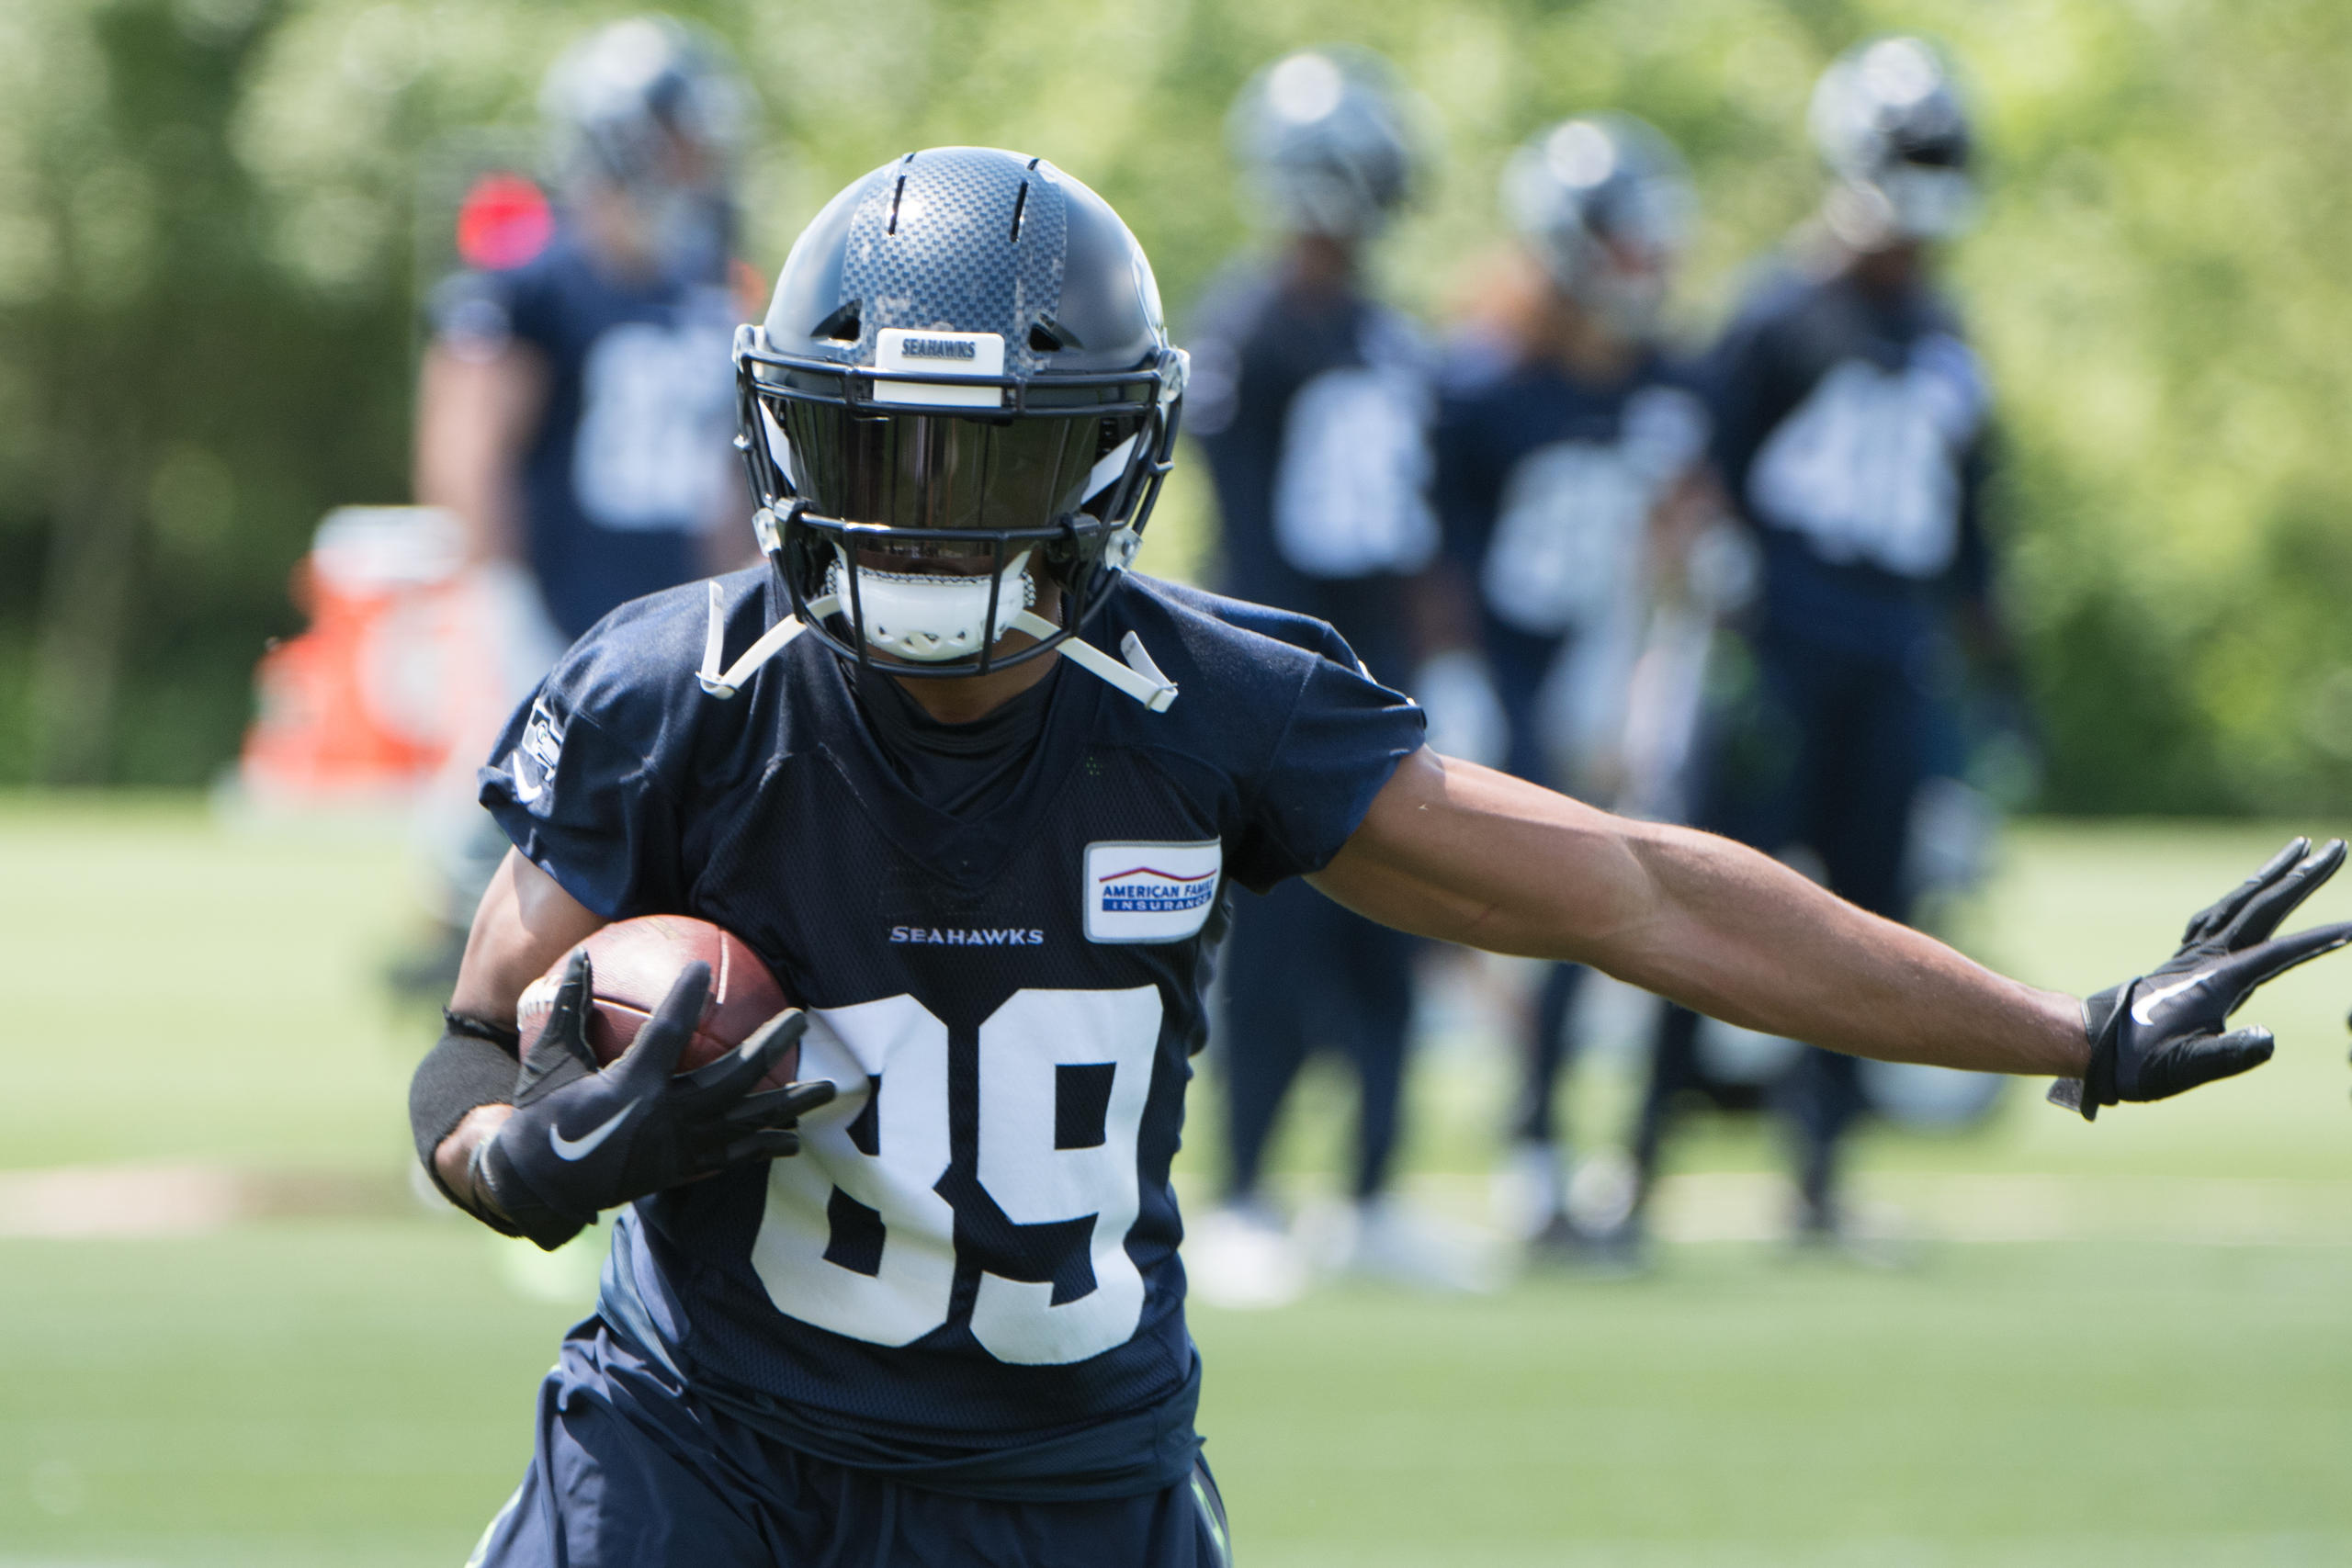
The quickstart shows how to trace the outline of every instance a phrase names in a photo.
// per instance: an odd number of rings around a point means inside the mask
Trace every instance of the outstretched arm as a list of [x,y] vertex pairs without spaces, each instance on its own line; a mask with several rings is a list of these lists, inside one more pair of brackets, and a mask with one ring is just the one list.
[[442,340],[427,348],[420,375],[413,460],[413,491],[421,503],[448,508],[463,525],[470,560],[519,559],[524,549],[518,515],[518,481],[526,446],[546,406],[548,380],[546,363],[536,351],[510,340],[491,342]]
[[1531,784],[1423,750],[1402,764],[1340,853],[1313,881],[1326,895],[1372,919],[1424,935],[1500,953],[1579,962],[1725,1021],[1857,1055],[2004,1072],[2079,1076],[2089,1054],[2078,1002],[1996,975],[1928,937],[1858,909],[1765,855],[1713,834],[1614,817]]
[[2288,967],[2352,941],[2352,924],[2326,925],[2272,941],[2278,924],[2343,861],[2340,842],[2313,853],[2299,840],[2240,887],[2191,919],[2180,950],[2165,965],[2083,1002],[1996,975],[1931,938],[1859,910],[1764,856],[1711,834],[1613,817],[1520,780],[1423,750],[1402,763],[1340,854],[1311,880],[1329,897],[1368,917],[1420,934],[1503,953],[1580,962],[1726,1021],[1861,1056],[2076,1079],[2084,1114],[2123,1100],[2156,1099],[2259,1064],[2272,1050],[2267,1031],[2221,1032],[2228,1016],[2256,987]]

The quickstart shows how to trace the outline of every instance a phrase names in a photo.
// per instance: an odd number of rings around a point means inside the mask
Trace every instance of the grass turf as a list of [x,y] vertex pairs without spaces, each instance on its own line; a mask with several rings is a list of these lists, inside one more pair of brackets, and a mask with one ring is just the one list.
[[[1209,1372],[1203,1417],[1245,1563],[2023,1564],[2335,1562],[2352,1557],[2352,1496],[2336,1473],[2352,1438],[2352,1246],[2179,1245],[2154,1208],[2186,1179],[2295,1178],[2304,1203],[2352,1180],[2339,1018],[2352,982],[2340,962],[2283,982],[2258,1013],[2281,1032],[2282,1059],[2242,1082],[2086,1127],[2018,1097],[1991,1132],[1963,1140],[1870,1139],[1862,1165],[1892,1186],[1948,1172],[2042,1176],[2130,1207],[2129,1177],[2153,1177],[2140,1222],[2058,1242],[1938,1247],[1919,1270],[1892,1275],[1787,1262],[1764,1246],[1669,1247],[1655,1278],[1612,1284],[1535,1278],[1491,1300],[1439,1303],[1366,1288],[1331,1290],[1273,1315],[1194,1314]],[[188,1239],[0,1241],[0,1564],[454,1564],[515,1479],[528,1448],[531,1389],[577,1303],[521,1292],[511,1245],[397,1204],[405,1152],[400,1087],[425,1027],[375,1002],[368,975],[400,922],[398,852],[383,844],[226,835],[184,804],[27,802],[0,807],[12,1016],[0,1043],[0,1167],[187,1158],[382,1182],[384,1217],[262,1222]],[[2276,840],[2266,829],[2043,827],[2022,832],[1978,929],[1987,953],[2031,978],[2080,988],[2128,973]],[[1495,1084],[1470,1072],[1424,1072],[1416,1165],[1435,1172],[1480,1169]],[[1686,1168],[1766,1168],[1771,1150],[1755,1129],[1722,1123],[1689,1140]],[[1329,1137],[1302,1135],[1288,1158],[1302,1181],[1328,1160]]]

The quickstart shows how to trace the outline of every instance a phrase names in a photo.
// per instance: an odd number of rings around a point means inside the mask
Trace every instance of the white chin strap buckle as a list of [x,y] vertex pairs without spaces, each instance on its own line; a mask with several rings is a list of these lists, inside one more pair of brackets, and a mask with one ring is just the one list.
[[[715,579],[707,583],[708,615],[703,660],[695,674],[703,692],[720,700],[730,700],[761,665],[778,654],[808,627],[797,616],[786,615],[767,629],[737,660],[722,669],[725,626],[724,591]],[[808,604],[811,618],[821,619],[837,609],[830,596]]]
[[[696,677],[703,691],[718,699],[731,699],[762,664],[778,654],[807,627],[803,620],[788,615],[770,627],[737,660],[722,669],[725,622],[722,588],[714,581],[707,585],[709,616],[703,660]],[[1158,714],[1168,711],[1179,690],[1156,665],[1136,632],[1128,631],[1121,641],[1123,662],[1073,635],[1060,640],[1057,649],[1080,667]],[[866,610],[867,642],[905,658],[932,661],[965,655],[962,647],[922,654],[909,653],[903,645],[909,636],[929,631],[934,639],[917,646],[944,645],[940,621],[910,634],[901,604],[892,607],[899,615],[897,640],[885,642],[875,631],[892,623],[877,621],[875,581],[945,585],[980,592],[966,625],[972,629],[985,614],[989,579],[914,578],[868,571],[859,574],[859,592]],[[1026,574],[1027,551],[1005,570],[997,636],[1016,629],[1042,642],[1060,637],[1063,629],[1026,608],[1035,587]],[[806,606],[812,620],[849,612],[840,587],[843,568],[838,559],[828,574],[828,592]],[[898,592],[896,586],[885,586],[885,598]],[[1023,600],[1013,600],[1016,578]]]
[[[1178,687],[1159,670],[1136,633],[1130,629],[1121,642],[1124,663],[1072,634],[1057,645],[1058,651],[1084,670],[1157,713],[1164,713],[1177,698]],[[1013,619],[1013,628],[1043,640],[1060,634],[1061,628],[1025,610]]]
[[[870,568],[855,569],[854,597],[849,565],[838,550],[827,572],[826,593],[846,610],[854,606],[867,645],[911,662],[933,662],[977,656],[1004,635],[1035,600],[1035,586],[1027,570],[1031,551],[1022,551],[997,578],[891,572]],[[993,627],[988,625],[991,596],[997,604]]]

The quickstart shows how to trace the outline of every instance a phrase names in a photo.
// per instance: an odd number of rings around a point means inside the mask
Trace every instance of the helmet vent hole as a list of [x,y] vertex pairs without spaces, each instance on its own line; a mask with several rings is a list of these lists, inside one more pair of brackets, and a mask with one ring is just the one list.
[[812,336],[824,340],[854,343],[861,337],[861,308],[859,300],[852,300],[838,308],[815,328]]
[[889,216],[886,228],[886,233],[894,236],[907,176],[902,173],[899,177],[894,187]]
[[1048,322],[1040,321],[1033,325],[1028,335],[1028,346],[1034,354],[1052,354],[1074,345],[1059,329]]
[[1029,186],[1027,182],[1023,180],[1017,192],[1009,237],[1010,242],[1017,243],[1019,240]]

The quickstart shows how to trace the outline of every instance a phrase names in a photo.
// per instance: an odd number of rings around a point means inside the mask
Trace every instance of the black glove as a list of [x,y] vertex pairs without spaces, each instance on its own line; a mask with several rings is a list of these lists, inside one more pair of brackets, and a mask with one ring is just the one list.
[[2293,966],[2352,942],[2352,922],[2319,926],[2277,941],[2270,936],[2288,915],[2335,873],[2346,855],[2344,840],[2331,840],[2313,853],[2309,840],[2298,837],[2245,883],[2190,919],[2177,954],[2154,971],[2086,999],[2083,1014],[2093,1051],[2085,1078],[2058,1080],[2049,1100],[2094,1120],[2100,1106],[2158,1100],[2259,1066],[2273,1054],[2273,1036],[2259,1025],[2222,1033],[2223,1023],[2257,987]]
[[603,1211],[741,1162],[789,1156],[798,1151],[797,1117],[834,1098],[834,1084],[820,1079],[754,1094],[752,1089],[806,1029],[806,1016],[796,1009],[777,1014],[735,1051],[684,1076],[673,1076],[704,1005],[711,974],[705,964],[689,964],[626,1052],[601,1071],[584,1036],[592,987],[589,958],[582,952],[571,957],[542,1034],[521,1066],[512,1116],[474,1151],[469,1167],[474,1187],[522,1234],[549,1251],[562,1245]]

